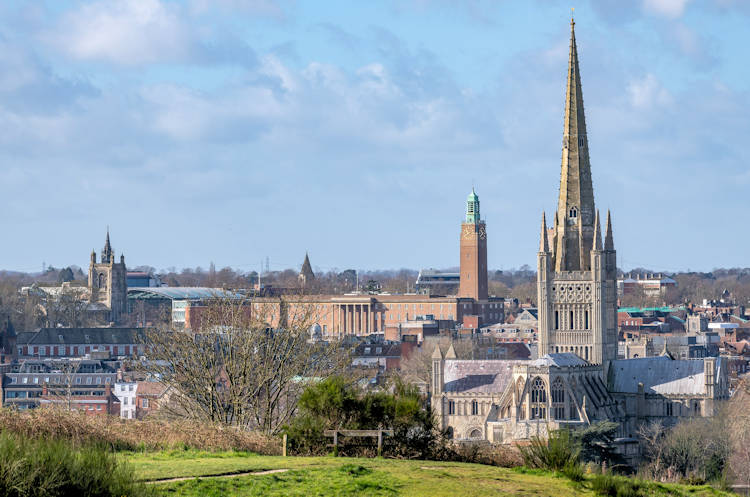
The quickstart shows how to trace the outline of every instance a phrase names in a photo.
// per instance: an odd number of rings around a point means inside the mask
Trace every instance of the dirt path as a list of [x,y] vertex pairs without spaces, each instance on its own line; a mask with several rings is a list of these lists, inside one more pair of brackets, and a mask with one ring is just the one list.
[[166,483],[190,480],[197,478],[227,478],[243,476],[259,476],[290,471],[287,469],[272,469],[274,470],[258,471],[252,472],[252,471],[236,473],[222,474],[210,475],[192,476],[163,479],[146,481],[145,484],[151,484]]

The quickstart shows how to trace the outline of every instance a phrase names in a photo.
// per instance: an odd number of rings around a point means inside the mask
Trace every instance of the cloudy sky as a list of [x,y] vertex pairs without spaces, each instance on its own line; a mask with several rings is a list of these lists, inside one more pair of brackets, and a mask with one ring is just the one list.
[[[475,185],[489,230],[489,267],[502,269],[535,263],[541,212],[555,210],[559,176],[570,1],[328,0],[116,0],[90,1],[3,2],[0,8],[0,192],[1,268],[33,271],[43,264],[86,266],[91,248],[101,249],[108,224],[116,253],[124,251],[129,265],[228,267],[252,271],[268,256],[272,270],[300,265],[307,249],[316,269],[449,267],[457,264],[459,228],[469,190]],[[619,265],[625,269],[640,266],[669,271],[750,265],[747,257],[750,123],[749,3],[742,0],[586,0],[574,3],[597,207],[612,210]]]

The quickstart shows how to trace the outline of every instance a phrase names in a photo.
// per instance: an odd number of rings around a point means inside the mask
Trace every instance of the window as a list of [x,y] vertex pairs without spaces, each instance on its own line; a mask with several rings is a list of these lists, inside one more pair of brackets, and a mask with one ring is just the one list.
[[122,405],[127,405],[128,403],[128,397],[123,397],[122,401]]
[[559,311],[555,311],[555,330],[559,330]]
[[533,380],[531,391],[531,419],[546,419],[546,412],[547,396],[545,382],[540,378],[538,377]]
[[131,391],[132,393],[133,389],[133,385],[131,384],[129,385],[128,386],[128,391]]
[[561,378],[558,376],[552,384],[551,393],[552,409],[553,407],[554,418],[560,420],[565,419],[565,390],[563,382]]
[[588,330],[589,330],[589,312],[587,309],[584,314],[585,320],[585,329]]
[[573,219],[577,218],[577,208],[575,207],[571,207],[571,208],[569,211],[569,217]]
[[149,406],[149,399],[145,398],[143,400],[142,398],[141,407],[144,408],[148,408]]
[[473,415],[477,415],[479,414],[478,403],[475,399],[471,404],[471,414]]
[[449,401],[448,404],[448,414],[450,415],[454,415],[455,413],[455,402],[453,401]]
[[570,322],[569,323],[569,329],[575,329],[574,322],[574,312],[571,310],[569,313]]
[[668,416],[672,416],[673,414],[673,406],[672,402],[667,401],[665,405],[665,415]]

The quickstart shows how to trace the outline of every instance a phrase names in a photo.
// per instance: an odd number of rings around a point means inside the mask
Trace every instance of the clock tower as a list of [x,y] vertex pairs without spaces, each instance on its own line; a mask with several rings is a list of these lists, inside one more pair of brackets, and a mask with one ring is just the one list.
[[458,297],[466,297],[478,300],[486,300],[488,296],[487,249],[487,237],[485,223],[480,216],[480,204],[479,199],[473,188],[467,199],[466,219],[461,228],[460,251],[460,281]]

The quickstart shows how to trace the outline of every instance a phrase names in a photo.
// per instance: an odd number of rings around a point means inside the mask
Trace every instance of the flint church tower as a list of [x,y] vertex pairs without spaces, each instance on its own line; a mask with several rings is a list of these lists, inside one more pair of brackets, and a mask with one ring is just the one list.
[[606,231],[603,244],[601,222],[594,201],[581,83],[574,28],[575,24],[571,19],[571,34],[566,93],[561,172],[558,205],[550,231],[543,213],[538,261],[539,345],[539,356],[550,353],[572,352],[592,363],[605,365],[617,358],[616,309],[616,259],[609,211],[606,220]]
[[115,255],[110,243],[109,231],[107,230],[106,241],[101,253],[101,261],[97,263],[95,250],[91,254],[88,281],[89,288],[91,293],[90,302],[102,304],[109,310],[109,318],[111,322],[119,323],[125,318],[127,311],[127,271],[123,254],[120,258],[120,262],[115,262]]

